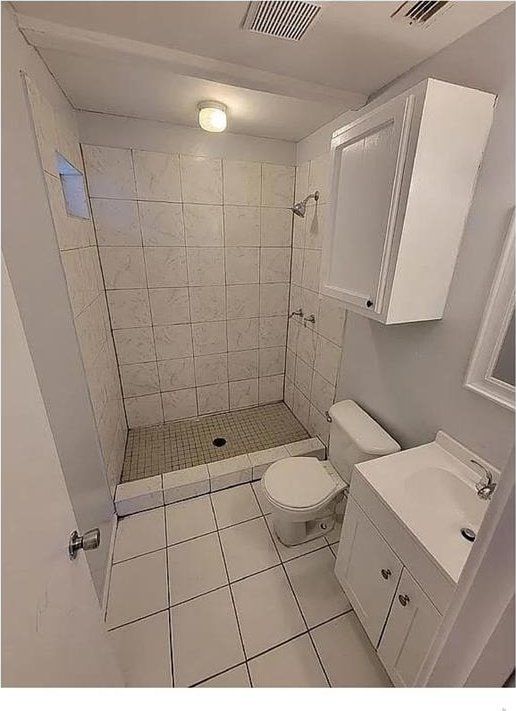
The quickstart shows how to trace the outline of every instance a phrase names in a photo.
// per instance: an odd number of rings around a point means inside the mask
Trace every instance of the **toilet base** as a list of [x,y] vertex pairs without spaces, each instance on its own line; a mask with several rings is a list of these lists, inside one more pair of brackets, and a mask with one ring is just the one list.
[[284,545],[289,547],[299,545],[306,542],[323,536],[327,534],[334,528],[335,522],[335,515],[332,513],[311,521],[294,522],[287,520],[284,516],[273,515],[273,527],[276,534],[279,539]]

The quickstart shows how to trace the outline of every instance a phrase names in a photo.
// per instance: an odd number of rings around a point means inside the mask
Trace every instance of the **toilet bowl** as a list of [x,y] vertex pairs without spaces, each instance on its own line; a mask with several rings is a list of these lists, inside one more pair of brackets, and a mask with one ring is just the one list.
[[342,497],[346,485],[329,461],[322,462],[312,457],[289,457],[272,464],[261,479],[263,492],[272,509],[273,527],[280,541],[289,547],[318,537],[330,532],[335,524],[335,505]]
[[270,465],[263,476],[261,483],[264,495],[271,507],[274,530],[280,541],[287,546],[298,545],[329,533],[335,525],[337,516],[343,515],[353,467],[357,463],[397,452],[401,447],[385,430],[352,400],[335,403],[330,409],[329,460],[323,462],[311,457],[291,457],[280,460]]

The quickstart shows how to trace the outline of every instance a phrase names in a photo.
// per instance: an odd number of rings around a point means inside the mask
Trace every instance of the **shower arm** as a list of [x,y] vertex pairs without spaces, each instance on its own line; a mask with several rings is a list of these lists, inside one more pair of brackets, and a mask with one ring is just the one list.
[[306,197],[301,201],[297,203],[292,207],[290,208],[294,213],[300,217],[304,217],[305,213],[306,205],[309,199],[313,198],[317,204],[320,195],[318,189],[314,192]]

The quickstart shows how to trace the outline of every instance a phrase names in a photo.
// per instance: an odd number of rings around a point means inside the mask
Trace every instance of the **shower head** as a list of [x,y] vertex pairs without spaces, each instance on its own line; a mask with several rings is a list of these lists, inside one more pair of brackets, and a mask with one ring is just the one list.
[[305,199],[300,202],[296,203],[291,209],[295,215],[304,218],[306,211],[306,205],[309,199],[312,198],[317,202],[319,198],[319,191],[316,191],[312,194],[308,195]]

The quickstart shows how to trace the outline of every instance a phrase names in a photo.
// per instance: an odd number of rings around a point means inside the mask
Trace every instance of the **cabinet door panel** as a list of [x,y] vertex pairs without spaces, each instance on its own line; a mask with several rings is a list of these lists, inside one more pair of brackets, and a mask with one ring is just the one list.
[[394,601],[378,649],[379,656],[394,683],[398,686],[412,687],[442,618],[440,614],[405,567],[402,573]]
[[335,568],[335,572],[365,630],[375,647],[378,643],[396,588],[402,569],[402,564],[377,530],[350,496],[346,509],[341,540]]
[[412,107],[411,97],[392,101],[351,126],[333,141],[333,165],[332,202],[334,206],[330,253],[325,261],[323,274],[324,286],[340,293],[340,297],[363,306],[369,301],[373,301],[373,308],[377,313],[381,312],[386,270],[397,212],[399,191],[403,171]]

